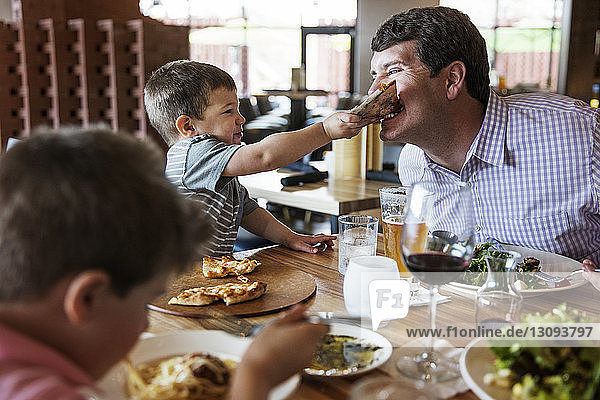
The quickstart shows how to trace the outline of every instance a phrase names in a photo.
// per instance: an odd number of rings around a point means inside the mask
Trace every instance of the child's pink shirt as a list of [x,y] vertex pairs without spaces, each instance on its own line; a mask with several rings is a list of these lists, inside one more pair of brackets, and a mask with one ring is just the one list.
[[94,383],[92,378],[74,363],[58,352],[43,344],[0,324],[0,400],[51,400],[55,399],[68,400],[81,400],[86,398],[77,391],[84,387],[93,387]]

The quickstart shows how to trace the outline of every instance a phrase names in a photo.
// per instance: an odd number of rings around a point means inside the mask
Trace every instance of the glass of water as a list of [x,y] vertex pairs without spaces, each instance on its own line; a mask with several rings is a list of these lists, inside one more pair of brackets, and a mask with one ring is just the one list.
[[357,256],[370,255],[375,255],[377,246],[378,219],[372,216],[356,215],[345,215],[338,218],[338,229],[339,234],[338,238],[339,258],[338,269],[341,274],[345,274],[350,258]]

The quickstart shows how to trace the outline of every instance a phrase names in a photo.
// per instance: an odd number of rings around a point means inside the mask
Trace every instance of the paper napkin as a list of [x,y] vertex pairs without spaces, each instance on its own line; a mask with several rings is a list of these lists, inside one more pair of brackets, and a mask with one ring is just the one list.
[[[419,289],[411,294],[410,303],[410,307],[421,306],[425,306],[429,305],[430,297],[429,290],[419,285]],[[436,293],[435,298],[438,304],[445,303],[450,301],[450,297],[441,295],[438,293]]]

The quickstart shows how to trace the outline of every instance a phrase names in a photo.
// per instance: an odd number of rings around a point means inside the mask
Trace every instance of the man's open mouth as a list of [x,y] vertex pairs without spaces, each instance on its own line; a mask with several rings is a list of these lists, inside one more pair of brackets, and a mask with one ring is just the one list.
[[400,105],[399,104],[400,108],[398,112],[392,112],[385,115],[381,118],[381,122],[382,121],[389,119],[390,119],[396,116],[401,112],[404,110],[404,106]]

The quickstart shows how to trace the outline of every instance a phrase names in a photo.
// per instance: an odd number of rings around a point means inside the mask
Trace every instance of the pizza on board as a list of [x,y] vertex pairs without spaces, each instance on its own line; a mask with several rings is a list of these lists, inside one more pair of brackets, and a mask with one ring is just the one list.
[[250,283],[230,283],[214,286],[191,288],[183,291],[175,297],[172,297],[167,304],[177,305],[198,306],[208,305],[220,300],[224,301],[226,305],[231,305],[256,299],[262,296],[266,290],[266,283],[257,281]]
[[232,275],[240,275],[252,272],[255,268],[261,264],[259,261],[246,258],[239,261],[230,256],[223,256],[219,258],[203,257],[202,270],[204,276],[210,278],[220,278]]

